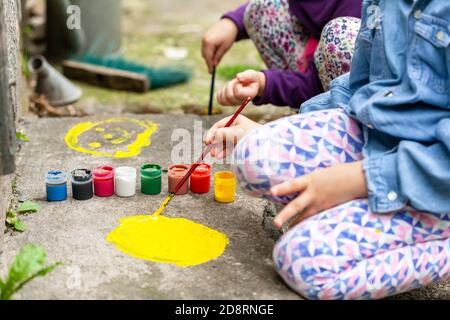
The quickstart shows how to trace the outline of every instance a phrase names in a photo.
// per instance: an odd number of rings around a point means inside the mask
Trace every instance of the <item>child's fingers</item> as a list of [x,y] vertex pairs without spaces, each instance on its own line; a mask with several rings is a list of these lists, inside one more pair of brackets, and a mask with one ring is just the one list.
[[212,60],[213,64],[216,66],[218,65],[223,57],[227,50],[227,46],[222,44],[222,45],[219,46],[216,51],[213,59]]
[[307,187],[308,183],[308,179],[306,177],[308,176],[304,176],[299,178],[293,179],[288,181],[277,185],[271,188],[271,192],[273,196],[280,196],[287,195],[303,191]]
[[253,70],[248,70],[241,72],[236,75],[236,79],[241,83],[245,85],[248,84],[259,81],[258,80],[258,77],[256,72]]
[[222,128],[227,124],[231,117],[232,116],[230,116],[220,120],[214,124],[213,125],[208,131],[204,140],[205,144],[209,145],[210,144],[214,142],[213,140],[215,133],[215,132],[218,128]]
[[217,128],[211,128],[208,132],[204,140],[204,143],[207,145],[209,145],[213,143],[215,141],[213,141],[216,129]]
[[214,133],[214,138],[213,138],[216,143],[225,142],[231,142],[233,145],[236,144],[238,139],[240,135],[242,135],[241,129],[234,127],[228,127],[226,128],[218,128]]
[[228,104],[231,105],[235,105],[239,104],[241,100],[236,97],[234,93],[234,87],[240,83],[235,79],[231,81],[230,81],[226,87],[225,90],[225,98]]
[[238,82],[234,88],[234,96],[241,101],[245,100],[248,96],[253,98],[257,95],[258,91],[257,84],[253,83],[249,85],[244,85]]
[[219,104],[225,106],[229,105],[227,99],[226,101],[225,93],[225,89],[223,89],[219,91],[216,96],[217,96],[217,100]]
[[306,207],[311,203],[311,197],[308,193],[304,193],[299,196],[286,205],[283,209],[274,219],[273,223],[275,227],[280,228],[290,219],[298,214],[301,214]]
[[208,67],[208,71],[211,73],[212,72],[213,60],[214,55],[215,47],[212,43],[210,43],[205,40],[204,40],[202,44],[202,56],[204,59]]
[[307,208],[302,212],[304,213],[299,214],[291,224],[290,222],[289,228],[291,228],[307,219],[317,213],[314,208]]

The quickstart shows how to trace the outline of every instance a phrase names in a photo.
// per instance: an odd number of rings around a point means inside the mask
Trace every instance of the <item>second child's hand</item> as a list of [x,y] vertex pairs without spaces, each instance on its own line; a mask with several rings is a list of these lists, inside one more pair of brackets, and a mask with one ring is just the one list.
[[263,95],[266,84],[266,78],[263,72],[251,70],[247,70],[236,75],[235,79],[229,81],[225,87],[217,93],[217,100],[221,105],[226,106],[233,106],[242,102],[248,97],[255,98],[255,97]]
[[202,55],[207,65],[209,73],[213,73],[213,68],[218,65],[223,57],[226,53],[232,46],[236,40],[238,33],[238,29],[234,22],[229,19],[224,18],[207,30],[202,39]]

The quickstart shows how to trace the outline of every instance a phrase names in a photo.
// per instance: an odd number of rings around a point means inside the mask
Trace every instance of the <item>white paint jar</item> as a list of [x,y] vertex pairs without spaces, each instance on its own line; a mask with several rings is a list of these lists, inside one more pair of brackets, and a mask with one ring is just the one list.
[[120,197],[133,197],[136,193],[136,188],[137,170],[132,167],[119,167],[115,169],[115,175],[114,179],[115,185],[115,194]]

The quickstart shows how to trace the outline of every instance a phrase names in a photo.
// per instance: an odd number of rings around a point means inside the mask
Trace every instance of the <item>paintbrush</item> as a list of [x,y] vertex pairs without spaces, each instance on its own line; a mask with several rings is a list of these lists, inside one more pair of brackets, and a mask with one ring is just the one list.
[[214,65],[213,68],[211,78],[210,96],[210,98],[208,108],[208,115],[212,115],[213,113],[213,108],[214,92],[215,84],[216,68]]
[[[157,216],[161,215],[164,210],[172,199],[173,199],[175,195],[187,180],[197,167],[201,165],[204,159],[209,153],[215,144],[211,144],[205,148],[199,158],[195,163],[191,165],[188,171],[182,179],[178,183],[173,190],[164,201],[158,210],[153,215]],[[253,99],[249,96],[241,105],[236,111],[227,123],[226,122],[225,128],[231,126],[236,119],[243,110],[250,102]]]

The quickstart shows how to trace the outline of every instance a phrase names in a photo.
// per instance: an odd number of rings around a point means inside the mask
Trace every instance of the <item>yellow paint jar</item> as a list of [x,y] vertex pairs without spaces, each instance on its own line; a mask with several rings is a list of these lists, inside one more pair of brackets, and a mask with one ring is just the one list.
[[215,173],[214,178],[214,187],[215,199],[217,202],[226,203],[234,202],[236,193],[236,178],[233,172],[227,171],[223,171]]

